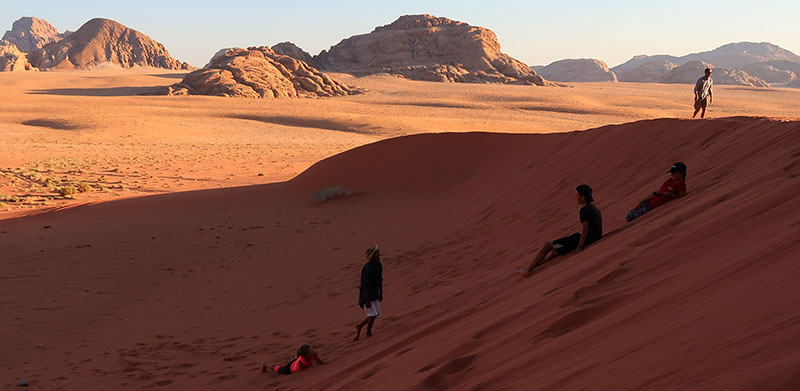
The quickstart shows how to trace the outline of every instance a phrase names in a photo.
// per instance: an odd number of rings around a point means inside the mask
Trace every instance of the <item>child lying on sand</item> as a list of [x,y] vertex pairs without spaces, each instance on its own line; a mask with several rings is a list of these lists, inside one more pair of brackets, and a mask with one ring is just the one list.
[[[296,353],[296,358],[283,366],[275,365],[271,368],[275,373],[287,375],[298,372],[311,366],[315,361],[324,366],[325,362],[319,358],[317,351],[308,344],[303,344],[298,349]],[[267,365],[262,361],[262,372],[267,372]]]

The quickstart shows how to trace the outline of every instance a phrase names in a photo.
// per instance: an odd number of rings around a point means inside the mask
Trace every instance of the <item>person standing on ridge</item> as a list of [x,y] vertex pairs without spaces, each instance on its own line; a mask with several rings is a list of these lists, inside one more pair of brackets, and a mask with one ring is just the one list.
[[593,203],[592,188],[588,185],[582,184],[576,187],[576,191],[575,198],[577,203],[582,206],[579,213],[579,217],[582,227],[582,232],[563,237],[550,242],[545,242],[542,248],[528,268],[521,268],[517,271],[525,277],[531,276],[533,270],[542,265],[561,255],[565,255],[573,252],[577,254],[587,246],[602,238],[602,217],[600,211]]
[[358,304],[366,313],[366,317],[360,324],[356,325],[357,333],[353,341],[358,341],[363,327],[367,325],[367,337],[372,336],[372,329],[376,318],[380,316],[380,303],[383,299],[382,282],[382,265],[380,261],[380,251],[378,245],[372,245],[366,251],[366,256],[367,260],[362,269],[359,290],[359,295]]
[[704,118],[708,104],[711,104],[713,99],[712,90],[713,81],[711,77],[712,71],[710,68],[705,68],[705,75],[697,80],[694,90],[694,106],[695,110],[692,118],[694,118],[701,109],[702,111],[701,118]]

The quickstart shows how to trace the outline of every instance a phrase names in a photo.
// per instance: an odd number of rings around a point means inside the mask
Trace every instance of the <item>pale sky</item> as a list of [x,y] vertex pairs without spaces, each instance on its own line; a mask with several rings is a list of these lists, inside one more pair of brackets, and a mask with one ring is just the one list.
[[369,1],[357,0],[317,1],[231,0],[227,1],[143,0],[131,1],[101,0],[0,0],[0,31],[10,30],[12,22],[23,16],[35,16],[51,22],[59,31],[76,30],[89,19],[99,17],[112,19],[146,34],[165,45],[172,56],[196,66],[203,65],[220,48],[268,45],[290,40],[313,55],[353,35],[367,33],[376,27],[390,23],[402,15],[426,13],[458,20],[493,30],[499,38],[503,51],[530,65],[545,65],[564,58],[598,58],[613,67],[639,54],[664,54],[681,55],[713,49],[727,43],[744,41],[770,42],[800,55],[800,0],[658,1],[511,0],[499,1],[445,0]]

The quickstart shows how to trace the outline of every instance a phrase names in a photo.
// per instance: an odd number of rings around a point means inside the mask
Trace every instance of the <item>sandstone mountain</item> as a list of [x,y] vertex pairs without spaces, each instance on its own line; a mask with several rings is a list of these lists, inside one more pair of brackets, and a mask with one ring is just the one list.
[[33,17],[23,17],[13,23],[11,30],[5,32],[3,36],[2,40],[12,43],[22,52],[30,52],[36,50],[49,43],[59,41],[64,38],[64,34],[60,34],[54,26],[44,20]]
[[788,87],[793,88],[800,88],[800,78],[793,81],[788,84]]
[[746,65],[769,61],[784,60],[800,64],[800,56],[778,46],[767,42],[758,43],[748,42],[738,42],[724,45],[713,50],[685,55],[680,57],[668,55],[661,55],[651,56],[643,55],[635,56],[630,60],[611,69],[619,76],[645,63],[657,60],[666,60],[678,65],[682,65],[690,61],[700,61],[720,67],[735,68],[740,68]]
[[619,76],[619,81],[627,82],[657,83],[668,73],[677,66],[675,64],[665,59],[661,59],[649,62],[646,62],[631,70],[630,70]]
[[785,60],[777,60],[773,61],[770,61],[747,65],[740,68],[751,75],[762,79],[770,83],[788,83],[800,78],[800,63],[793,62]]
[[84,69],[105,63],[111,63],[126,68],[137,66],[145,66],[168,69],[188,69],[192,67],[184,62],[180,62],[171,57],[163,45],[155,41],[143,33],[129,28],[117,22],[108,19],[96,18],[87,22],[78,30],[62,40],[44,45],[41,49],[33,52],[29,55],[32,64],[42,70],[49,69]]
[[0,71],[33,71],[38,70],[28,61],[27,54],[21,51],[12,43],[4,41],[0,41]]
[[313,64],[313,57],[307,52],[297,46],[291,42],[282,42],[270,47],[275,53],[289,56],[309,64]]
[[554,62],[540,69],[539,74],[546,79],[561,82],[617,82],[617,77],[614,73],[610,71],[606,63],[600,60],[594,59],[567,59]]
[[299,97],[327,97],[354,94],[354,90],[303,62],[289,56],[278,54],[268,47],[235,48],[228,49],[223,53],[217,53],[206,67],[192,72],[185,76],[182,82],[170,86],[167,93],[171,95],[207,95],[231,97],[260,98]]
[[713,50],[705,52],[690,54],[683,57],[683,63],[696,60],[712,64],[721,67],[736,68],[755,63],[778,60],[785,60],[793,62],[800,63],[800,57],[792,52],[770,43],[766,42],[759,43],[749,42],[740,42],[727,44]]
[[418,80],[481,83],[486,82],[511,84],[552,85],[525,64],[501,52],[500,45],[494,32],[486,28],[473,26],[466,23],[429,15],[406,15],[388,25],[375,28],[371,33],[349,37],[313,58],[312,63],[320,69],[361,75],[380,73],[390,73]]
[[768,83],[760,79],[754,77],[741,70],[733,68],[713,67],[713,65],[698,61],[690,61],[680,66],[676,67],[670,71],[660,79],[659,83],[694,84],[704,73],[705,68],[713,68],[713,73],[712,77],[716,85],[743,85],[757,87],[769,87]]

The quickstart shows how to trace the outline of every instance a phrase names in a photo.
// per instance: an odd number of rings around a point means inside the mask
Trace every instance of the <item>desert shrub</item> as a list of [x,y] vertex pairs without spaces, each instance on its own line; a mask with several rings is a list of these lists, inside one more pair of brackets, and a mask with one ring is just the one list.
[[91,190],[91,186],[84,182],[81,182],[76,185],[76,189],[79,193],[83,193],[87,192]]
[[62,197],[71,197],[78,192],[77,188],[75,186],[71,185],[65,185],[67,186],[62,186],[57,188],[56,190],[58,194]]
[[4,195],[0,194],[0,201],[5,202],[19,202],[21,199],[19,197],[12,195]]
[[352,193],[346,190],[341,186],[335,186],[333,187],[326,187],[314,193],[312,198],[315,203],[320,204],[325,202],[331,199],[342,198],[350,195]]

